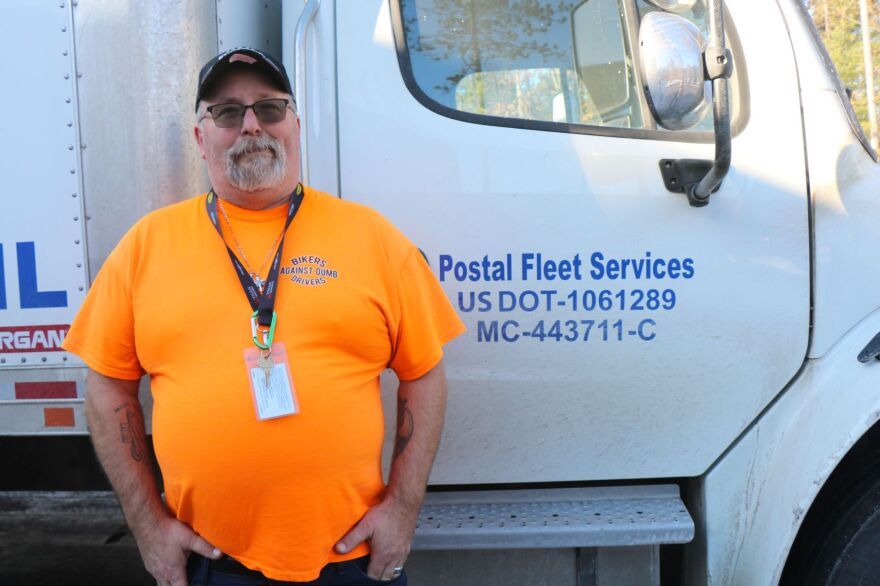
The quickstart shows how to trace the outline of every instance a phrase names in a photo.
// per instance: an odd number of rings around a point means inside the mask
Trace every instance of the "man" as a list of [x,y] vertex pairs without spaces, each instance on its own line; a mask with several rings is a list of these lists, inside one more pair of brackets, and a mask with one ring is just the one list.
[[[115,489],[148,571],[163,585],[205,584],[252,583],[368,584],[373,579],[406,584],[403,570],[440,434],[445,405],[442,345],[465,330],[417,248],[376,212],[299,185],[299,122],[285,69],[273,56],[241,47],[218,55],[202,68],[197,91],[195,136],[213,187],[209,193],[148,214],[129,231],[104,264],[65,341],[65,348],[80,355],[90,367],[86,411],[96,452]],[[387,488],[382,482],[380,464],[383,425],[378,377],[389,366],[399,377],[396,443]],[[161,500],[144,447],[144,420],[137,398],[138,379],[146,372],[152,381],[154,446],[164,482],[165,504]]]

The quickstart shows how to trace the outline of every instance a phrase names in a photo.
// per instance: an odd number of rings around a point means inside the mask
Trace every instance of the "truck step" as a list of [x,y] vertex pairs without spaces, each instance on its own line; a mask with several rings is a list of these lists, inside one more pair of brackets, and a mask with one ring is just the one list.
[[413,545],[416,550],[613,547],[690,542],[694,535],[694,523],[681,499],[677,485],[637,486],[554,489],[451,492],[434,492],[428,494],[420,514]]

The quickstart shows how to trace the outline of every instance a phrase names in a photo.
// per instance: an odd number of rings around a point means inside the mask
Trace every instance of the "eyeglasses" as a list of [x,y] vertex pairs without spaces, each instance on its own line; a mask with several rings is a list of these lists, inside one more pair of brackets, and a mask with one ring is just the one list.
[[278,123],[285,119],[289,100],[281,98],[274,98],[261,100],[249,105],[232,103],[218,104],[207,107],[206,111],[210,114],[216,126],[220,128],[233,128],[241,126],[246,110],[251,108],[260,123],[269,124]]

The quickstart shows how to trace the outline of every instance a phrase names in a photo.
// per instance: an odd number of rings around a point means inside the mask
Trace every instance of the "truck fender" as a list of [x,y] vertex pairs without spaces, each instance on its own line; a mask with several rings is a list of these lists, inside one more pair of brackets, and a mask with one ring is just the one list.
[[[705,579],[707,584],[778,584],[788,555],[805,515],[822,487],[849,450],[880,418],[880,361],[860,363],[857,358],[867,344],[880,330],[880,310],[875,310],[847,333],[821,358],[808,360],[799,374],[725,454],[714,464],[699,482],[698,499],[703,512],[697,523],[697,538],[690,555],[705,557]],[[690,583],[698,583],[692,575]]]

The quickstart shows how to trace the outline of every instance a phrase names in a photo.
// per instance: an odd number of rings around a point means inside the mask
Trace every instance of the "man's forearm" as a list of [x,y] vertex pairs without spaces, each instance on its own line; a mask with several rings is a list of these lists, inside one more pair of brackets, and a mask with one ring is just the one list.
[[402,381],[398,390],[397,419],[397,432],[387,491],[387,495],[404,505],[417,511],[422,503],[429,475],[440,440],[445,413],[446,399],[446,380],[442,361],[422,377],[413,381]]
[[150,526],[155,519],[165,512],[159,494],[146,441],[143,413],[138,398],[138,381],[116,380],[90,370],[85,408],[92,441],[99,459],[118,497],[127,521],[135,536],[144,528]]
[[398,390],[397,431],[388,485],[383,500],[370,509],[364,516],[336,545],[337,553],[348,553],[360,543],[369,540],[371,551],[367,574],[374,579],[390,580],[397,576],[409,553],[428,478],[439,443],[445,414],[446,396],[446,381],[443,366],[441,361],[430,371],[417,380],[401,382]]
[[192,550],[204,556],[219,559],[221,552],[169,514],[162,503],[147,448],[143,415],[138,398],[138,382],[109,378],[90,370],[86,400],[86,415],[96,453],[118,497],[128,524],[135,538],[146,568],[162,585],[182,586],[186,584],[186,560]]

